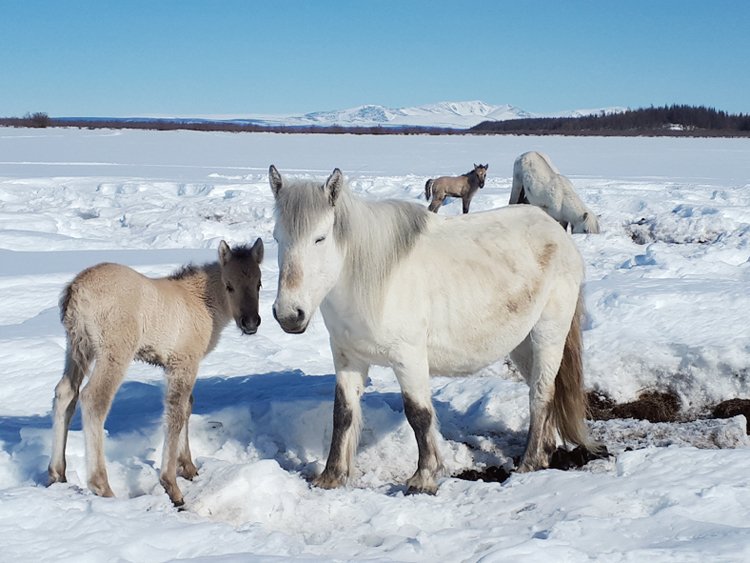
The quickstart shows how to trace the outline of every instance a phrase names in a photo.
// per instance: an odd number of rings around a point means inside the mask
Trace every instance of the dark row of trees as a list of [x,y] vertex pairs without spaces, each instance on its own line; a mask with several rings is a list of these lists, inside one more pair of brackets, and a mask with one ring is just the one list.
[[600,114],[571,118],[532,118],[483,122],[470,129],[470,133],[499,134],[525,134],[618,135],[628,134],[637,135],[705,135],[750,136],[750,114],[732,114],[704,106],[673,105],[630,110],[620,113]]
[[486,121],[468,129],[407,126],[394,127],[384,126],[359,127],[355,126],[290,126],[266,125],[248,122],[177,119],[154,119],[50,118],[46,113],[38,112],[19,118],[0,118],[0,126],[23,127],[70,127],[85,128],[216,131],[235,132],[304,133],[379,135],[412,135],[517,134],[540,135],[548,134],[561,135],[662,135],[685,136],[750,136],[750,114],[733,114],[703,106],[674,105],[630,110],[619,113],[601,114],[571,118],[530,118],[501,121]]
[[166,131],[180,130],[238,132],[300,133],[379,135],[403,134],[407,135],[426,134],[432,135],[463,134],[467,131],[447,128],[411,126],[353,126],[349,127],[339,126],[316,126],[312,125],[298,126],[268,125],[238,121],[223,121],[180,119],[98,118],[51,118],[45,113],[26,114],[23,118],[0,118],[0,126],[21,127],[69,127],[93,129],[138,129]]

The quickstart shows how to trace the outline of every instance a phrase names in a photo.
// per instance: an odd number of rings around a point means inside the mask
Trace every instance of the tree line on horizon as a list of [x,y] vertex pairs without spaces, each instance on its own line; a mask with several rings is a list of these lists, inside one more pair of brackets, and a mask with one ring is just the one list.
[[97,118],[53,118],[42,112],[37,112],[20,117],[0,118],[0,126],[41,128],[50,127],[72,127],[92,129],[128,129],[245,132],[296,133],[379,135],[412,135],[416,134],[445,135],[502,134],[541,135],[603,135],[698,136],[750,136],[750,114],[734,114],[704,106],[676,105],[642,108],[623,112],[575,117],[543,118],[522,118],[503,121],[486,121],[468,129],[421,126],[299,126],[267,125],[238,121],[222,121],[179,119]]
[[720,133],[742,135],[750,135],[750,114],[733,114],[710,107],[673,104],[669,106],[643,108],[615,113],[603,113],[577,117],[543,118],[525,118],[503,121],[485,121],[471,128],[472,133],[498,134],[505,133],[561,134],[577,135],[601,133],[606,134],[697,134],[705,134]]

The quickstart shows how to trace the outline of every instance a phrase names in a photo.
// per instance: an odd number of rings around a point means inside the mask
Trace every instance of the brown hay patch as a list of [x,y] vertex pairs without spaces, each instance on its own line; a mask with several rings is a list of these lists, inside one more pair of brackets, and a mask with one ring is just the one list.
[[503,467],[490,466],[481,471],[475,470],[466,470],[453,476],[458,479],[473,481],[495,482],[502,483],[510,477],[510,473]]
[[588,393],[590,418],[594,420],[609,420],[615,418],[628,418],[644,420],[651,422],[677,422],[681,404],[679,397],[671,391],[662,392],[656,391],[647,391],[640,394],[637,400],[626,403],[617,404],[609,398],[602,394],[594,392]]
[[712,410],[712,415],[716,418],[731,418],[740,414],[745,416],[746,420],[746,433],[750,435],[750,400],[735,398],[718,403]]

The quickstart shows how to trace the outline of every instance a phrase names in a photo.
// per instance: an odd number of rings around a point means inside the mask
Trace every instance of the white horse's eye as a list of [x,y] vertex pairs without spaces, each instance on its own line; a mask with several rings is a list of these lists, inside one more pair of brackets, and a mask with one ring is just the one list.
[[323,242],[326,238],[325,236],[320,236],[315,239],[315,244],[319,244]]

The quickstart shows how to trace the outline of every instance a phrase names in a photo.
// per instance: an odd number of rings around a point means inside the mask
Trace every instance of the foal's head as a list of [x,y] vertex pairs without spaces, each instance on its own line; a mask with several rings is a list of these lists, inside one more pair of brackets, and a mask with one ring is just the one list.
[[301,333],[305,331],[314,312],[339,279],[344,263],[344,252],[336,235],[341,233],[341,223],[336,221],[336,210],[346,204],[340,196],[344,186],[344,179],[340,170],[336,168],[324,183],[301,181],[290,183],[283,181],[275,166],[269,168],[269,182],[276,201],[276,218],[274,237],[278,244],[279,279],[277,296],[272,312],[283,330],[289,333]]
[[259,307],[259,293],[261,286],[261,272],[259,266],[263,259],[264,249],[262,241],[259,237],[252,246],[239,246],[232,249],[223,239],[219,246],[219,261],[222,282],[232,316],[238,326],[244,334],[255,334],[261,321],[258,311]]
[[485,165],[479,164],[480,165],[474,164],[474,168],[473,171],[477,178],[478,182],[479,188],[483,188],[485,184],[485,181],[488,168],[488,164],[483,164]]

